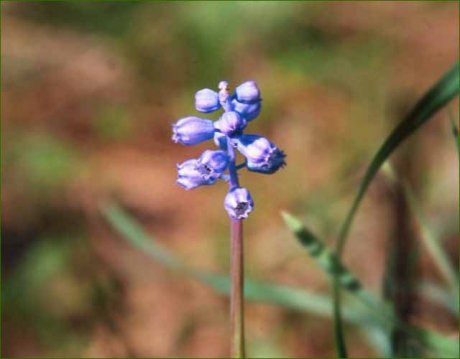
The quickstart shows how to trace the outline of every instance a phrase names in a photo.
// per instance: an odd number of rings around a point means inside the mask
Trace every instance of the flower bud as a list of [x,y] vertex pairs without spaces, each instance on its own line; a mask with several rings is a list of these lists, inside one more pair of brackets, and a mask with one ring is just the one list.
[[254,81],[246,81],[238,86],[235,90],[237,100],[242,103],[252,103],[260,101],[260,93],[259,89]]
[[219,82],[218,85],[219,90],[223,90],[228,91],[228,82],[224,80],[223,80]]
[[213,138],[214,134],[214,129],[213,122],[209,120],[191,116],[192,117],[181,118],[177,123],[173,125],[173,134],[172,138],[174,142],[183,144],[184,145],[194,145]]
[[198,186],[210,184],[202,175],[197,169],[198,165],[196,159],[191,159],[177,165],[178,175],[176,182],[179,185],[188,190],[198,187]]
[[244,118],[248,121],[252,120],[258,116],[261,110],[261,101],[259,101],[249,104],[238,102],[235,98],[232,102],[232,105],[235,112],[237,112]]
[[247,161],[246,167],[251,171],[267,174],[271,174],[275,172],[280,168],[285,165],[285,160],[284,162],[285,154],[278,147],[265,138],[257,135],[243,135],[238,138],[237,145],[238,150],[246,157]]
[[228,192],[225,198],[224,202],[224,206],[227,212],[232,219],[238,220],[242,219],[247,218],[249,214],[254,208],[254,203],[252,198],[249,192],[246,188],[234,188]]
[[225,151],[219,150],[207,150],[200,156],[199,161],[204,168],[209,172],[209,175],[215,177],[215,176],[220,177],[227,168],[229,163],[229,159],[228,155]]
[[246,127],[247,121],[236,112],[230,111],[222,114],[220,119],[214,123],[214,127],[219,130],[226,135],[231,136],[240,132]]
[[229,162],[228,155],[223,151],[215,151],[207,150],[197,159],[191,159],[177,165],[178,175],[176,183],[188,190],[204,185],[210,185],[215,183],[220,178],[221,178],[228,166]]
[[195,107],[198,111],[206,113],[215,111],[219,109],[220,107],[219,97],[218,93],[210,89],[206,88],[198,91],[195,95]]

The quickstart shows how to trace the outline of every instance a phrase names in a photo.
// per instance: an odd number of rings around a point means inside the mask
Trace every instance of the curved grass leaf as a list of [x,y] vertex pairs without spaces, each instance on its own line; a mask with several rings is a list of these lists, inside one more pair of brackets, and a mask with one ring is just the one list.
[[[349,231],[353,220],[360,203],[370,184],[381,166],[399,145],[425,123],[441,108],[459,93],[459,66],[457,62],[417,103],[410,113],[400,123],[385,140],[370,163],[360,184],[358,190],[350,208],[340,229],[339,235],[336,246],[337,258],[341,258]],[[334,302],[335,332],[339,342],[344,343],[343,329],[341,324],[340,291],[338,279],[334,279],[333,283],[334,289]],[[341,356],[346,357],[345,349]]]
[[[114,203],[102,208],[104,217],[117,233],[156,262],[169,269],[197,280],[210,287],[220,294],[228,295],[230,290],[230,280],[228,276],[197,269],[190,267],[169,251],[163,247],[152,237],[146,234],[142,228],[131,216]],[[277,305],[287,308],[297,310],[324,317],[332,318],[332,302],[328,296],[316,294],[303,289],[299,289],[289,286],[245,279],[245,296],[247,300]],[[367,309],[355,308],[348,308],[344,313],[344,319],[356,324],[363,322],[369,323]]]
[[339,257],[341,256],[351,224],[357,209],[369,185],[382,165],[398,146],[421,126],[429,120],[438,110],[444,106],[459,93],[459,66],[457,62],[454,67],[447,72],[417,103],[413,109],[385,140],[371,161],[361,182],[351,207],[341,227],[336,248]]
[[[352,295],[361,301],[367,308],[371,309],[370,313],[375,319],[379,320],[382,326],[388,329],[393,327],[397,327],[421,343],[429,351],[434,353],[440,357],[458,357],[458,340],[444,337],[444,336],[428,330],[414,327],[401,322],[388,310],[384,303],[379,303],[370,293],[366,291],[357,277],[347,268],[341,263],[339,258],[329,249],[310,231],[296,217],[284,212],[283,217],[288,227],[294,234],[299,241],[325,272],[327,274],[337,281],[338,287],[339,285],[345,289]],[[341,352],[340,343],[337,343],[339,355],[346,354],[346,349]]]

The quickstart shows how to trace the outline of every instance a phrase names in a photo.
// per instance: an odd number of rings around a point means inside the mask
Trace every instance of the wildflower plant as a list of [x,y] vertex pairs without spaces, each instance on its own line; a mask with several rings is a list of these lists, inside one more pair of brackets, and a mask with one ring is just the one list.
[[[238,171],[245,169],[262,174],[273,174],[285,165],[285,153],[266,138],[256,134],[244,134],[246,127],[260,114],[262,101],[259,88],[254,81],[247,81],[236,87],[235,91],[231,94],[227,81],[221,81],[218,85],[218,92],[207,88],[198,91],[195,95],[195,107],[198,112],[207,113],[224,110],[217,121],[194,116],[190,116],[179,119],[173,126],[173,141],[188,146],[198,144],[206,141],[213,140],[218,149],[204,151],[199,158],[187,160],[177,166],[177,184],[188,190],[207,185],[212,185],[221,180],[228,182],[228,191],[224,199],[224,207],[231,219],[231,271],[232,283],[230,303],[231,321],[233,342],[232,349],[234,357],[244,357],[243,264],[242,220],[247,218],[254,208],[254,202],[249,190],[239,184]],[[244,157],[244,161],[239,164],[235,163],[237,151]]]

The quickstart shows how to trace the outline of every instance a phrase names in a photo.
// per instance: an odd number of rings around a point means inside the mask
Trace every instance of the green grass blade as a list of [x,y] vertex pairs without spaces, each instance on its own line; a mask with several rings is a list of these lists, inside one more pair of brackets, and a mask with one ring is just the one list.
[[361,182],[351,207],[341,227],[337,244],[337,252],[340,257],[343,250],[348,233],[356,211],[369,185],[382,165],[386,160],[400,144],[431,118],[440,109],[459,93],[459,66],[457,62],[454,67],[447,72],[418,102],[409,114],[405,118],[392,132],[383,143],[371,161]]
[[136,222],[123,210],[117,205],[112,203],[107,205],[103,208],[103,214],[108,221],[112,226],[122,237],[128,239],[136,247],[150,256],[157,262],[169,268],[177,270],[183,270],[185,267],[182,262],[178,260],[175,256],[165,249],[160,246],[157,242],[152,240],[145,232],[141,226]]
[[451,129],[455,142],[457,150],[457,152],[460,158],[460,136],[458,128],[455,122],[454,117],[450,109],[449,110],[449,114],[451,125]]
[[[331,309],[332,303],[329,297],[312,293],[306,290],[296,288],[288,286],[248,279],[246,277],[245,282],[245,299],[251,301],[281,306],[290,309],[298,310],[323,317],[332,318],[332,313]],[[228,295],[230,290],[230,280],[228,276],[220,274],[198,270],[187,271],[188,275],[198,280],[212,288],[217,292],[224,295]],[[359,324],[366,320],[364,312],[360,309],[351,309],[345,312],[344,319],[352,323]]]
[[[228,276],[192,268],[184,263],[172,253],[163,247],[153,238],[145,233],[141,226],[127,213],[117,205],[111,204],[102,209],[104,217],[118,234],[156,262],[171,270],[200,281],[220,294],[227,295],[230,290],[230,280]],[[332,302],[328,296],[316,294],[303,289],[298,289],[293,287],[246,279],[245,284],[245,298],[250,301],[263,302],[301,311],[328,318],[332,318]],[[344,319],[357,324],[363,321],[368,321],[366,315],[361,308],[348,308],[344,313]]]
[[394,170],[391,163],[387,162],[383,168],[383,173],[385,176],[392,184],[397,185],[399,182],[402,187],[403,194],[407,201],[411,213],[420,229],[420,237],[427,250],[444,279],[449,286],[454,296],[454,301],[458,300],[459,285],[458,280],[458,274],[442,246],[439,240],[431,230],[429,225],[417,202],[414,194],[407,183],[399,179]]
[[[336,247],[338,258],[342,258],[341,257],[352,222],[360,203],[370,184],[381,166],[399,145],[425,123],[441,108],[459,93],[459,66],[457,62],[417,103],[410,113],[400,123],[385,140],[375,155],[367,169],[365,174],[360,184],[356,195],[341,227]],[[341,322],[340,317],[341,313],[340,302],[340,288],[335,283],[334,288],[334,310],[336,326],[341,327]],[[343,333],[343,329],[336,328],[337,333]]]
[[316,261],[319,267],[332,277],[337,277],[339,285],[358,298],[369,307],[375,306],[375,301],[370,293],[366,291],[357,277],[341,263],[336,254],[332,251],[313,233],[304,226],[302,222],[292,215],[286,212],[282,212],[282,216],[287,226],[314,260]]
[[[391,232],[387,249],[383,276],[382,289],[383,298],[391,305],[391,310],[394,316],[403,323],[409,323],[409,314],[412,310],[413,300],[415,293],[416,271],[417,263],[420,259],[419,252],[419,246],[415,236],[412,232],[413,213],[410,209],[410,205],[402,184],[392,167],[391,162],[387,161],[382,167],[382,173],[388,181],[388,184],[394,195],[393,205],[398,217],[398,226]],[[391,338],[392,355],[399,357],[420,357],[421,350],[420,343],[416,342],[399,328],[395,327],[390,329],[389,338]]]
[[453,300],[451,291],[435,283],[428,281],[423,281],[418,284],[416,289],[420,296],[425,298],[437,305],[442,307],[447,310],[453,315],[458,317],[460,313],[459,302],[457,298],[457,300]]
[[344,335],[342,328],[341,318],[338,314],[340,307],[340,293],[338,293],[340,286],[351,292],[354,295],[358,297],[369,306],[373,307],[373,301],[370,295],[363,290],[363,287],[357,278],[346,268],[342,264],[334,253],[313,233],[304,226],[297,218],[286,212],[282,212],[282,216],[287,226],[294,234],[299,241],[317,263],[319,267],[332,277],[333,298],[336,301],[333,306],[334,310],[334,316],[336,320],[334,323],[334,333],[338,358],[347,358],[347,352]]
[[343,327],[343,320],[341,315],[341,306],[340,289],[340,285],[338,277],[334,276],[332,285],[333,287],[333,296],[334,304],[333,302],[334,320],[334,334],[336,350],[338,358],[348,358],[344,332]]
[[421,237],[424,244],[440,272],[456,297],[458,297],[459,286],[457,273],[441,245],[440,239],[436,237],[429,227],[426,219],[416,202],[415,196],[405,183],[403,187],[406,196],[408,200],[411,211],[412,212],[420,227]]
[[384,358],[390,358],[392,353],[390,344],[387,333],[379,328],[377,328],[374,326],[363,326],[359,328],[361,333],[373,347],[380,355],[377,357]]
[[459,344],[458,337],[456,338],[449,337],[439,334],[435,332],[426,330],[412,326],[408,325],[401,325],[400,327],[410,334],[415,338],[421,342],[431,353],[436,355],[439,358],[459,358]]
[[360,280],[354,275],[341,263],[339,258],[329,249],[310,231],[296,217],[284,212],[283,217],[288,227],[294,234],[299,241],[313,257],[321,268],[330,276],[337,281],[337,287],[341,287],[345,289],[353,296],[361,301],[367,308],[371,309],[370,315],[380,322],[382,326],[389,329],[396,326],[403,330],[424,345],[425,348],[441,357],[455,357],[458,353],[458,340],[449,338],[428,330],[414,327],[400,322],[392,314],[384,304],[377,301],[361,284]]

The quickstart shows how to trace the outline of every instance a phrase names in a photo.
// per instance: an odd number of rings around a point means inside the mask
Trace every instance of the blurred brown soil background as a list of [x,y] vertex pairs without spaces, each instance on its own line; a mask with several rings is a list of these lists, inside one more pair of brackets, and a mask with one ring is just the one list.
[[[264,99],[261,117],[250,123],[251,132],[264,134],[286,151],[288,166],[271,177],[244,172],[241,181],[251,190],[257,207],[245,225],[246,274],[250,277],[307,288],[318,293],[329,293],[329,284],[323,272],[317,268],[282,223],[280,210],[287,210],[298,215],[332,244],[368,161],[387,133],[426,89],[458,59],[459,11],[457,2],[201,2],[147,3],[143,2],[53,3],[2,2],[2,357],[50,356],[107,357],[220,357],[228,355],[228,301],[202,285],[167,271],[125,242],[102,219],[99,208],[110,199],[125,207],[151,235],[191,265],[220,272],[228,271],[228,224],[222,202],[226,187],[222,184],[187,192],[175,185],[175,163],[197,155],[211,144],[188,149],[171,143],[171,123],[180,117],[196,113],[193,107],[194,92],[226,78],[233,86],[249,78],[258,81]],[[411,185],[428,220],[458,267],[458,164],[447,111],[443,111],[400,149],[394,161],[399,174]],[[313,315],[252,302],[247,305],[247,329],[249,352],[254,356],[279,357],[331,357],[334,352],[331,321]],[[374,182],[354,224],[344,260],[373,292],[381,293],[388,242],[398,221],[394,207],[394,192],[382,176]],[[420,299],[415,301],[410,321],[455,336],[458,331],[458,320],[438,306]],[[352,357],[375,356],[375,352],[351,325],[346,331]],[[442,283],[442,279],[421,245],[417,276]],[[456,117],[458,101],[450,105]]]

